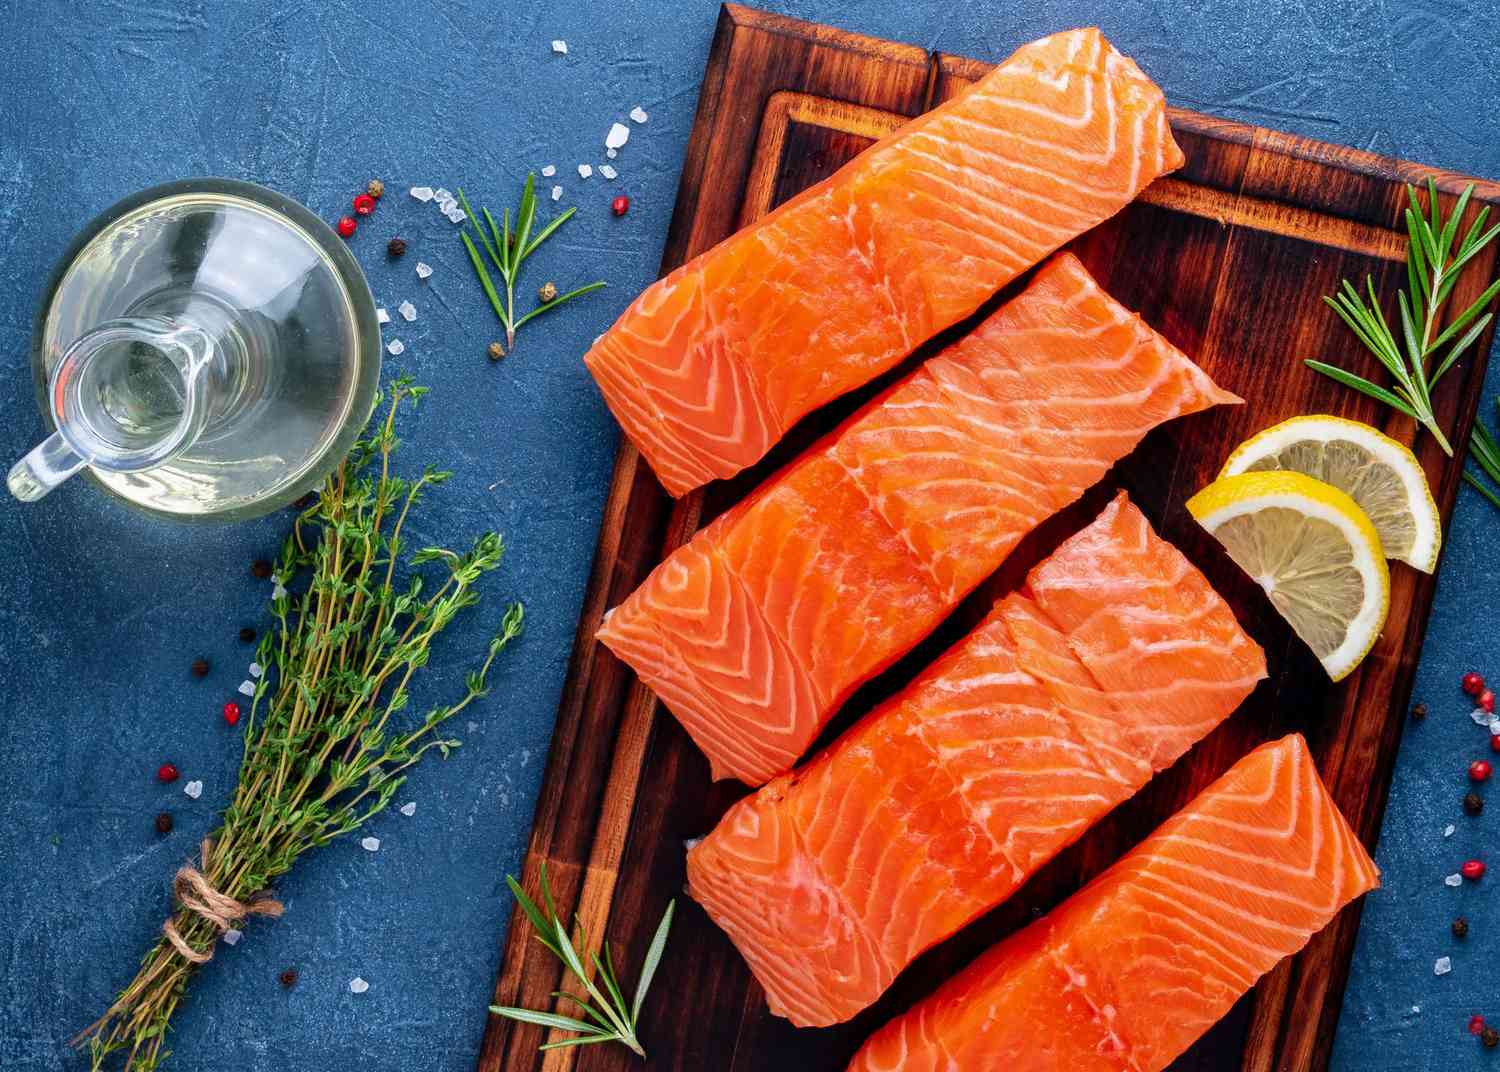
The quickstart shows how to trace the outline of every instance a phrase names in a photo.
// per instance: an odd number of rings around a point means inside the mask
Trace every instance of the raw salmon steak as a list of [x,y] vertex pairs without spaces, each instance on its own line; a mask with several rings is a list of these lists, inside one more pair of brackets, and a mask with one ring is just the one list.
[[1059,908],[989,951],[927,999],[877,1032],[848,1067],[860,1072],[1160,1072],[1224,1015],[1258,979],[1330,922],[1343,906],[1378,885],[1378,870],[1328,795],[1301,736],[1293,735],[1253,751],[1142,844]]
[[1012,894],[1034,872],[1225,718],[1266,674],[1264,656],[1207,581],[1121,494],[1098,518],[1033,570],[1024,589],[1001,600],[981,626],[813,761],[736,804],[712,833],[688,853],[689,892],[730,935],[761,982],[772,1010],[800,1026],[823,1026],[848,1019],[873,1002],[912,960]]
[[1157,176],[1180,167],[1184,159],[1170,132],[1161,90],[1092,28],[1056,34],[1023,47],[964,95],[921,117],[869,148],[836,174],[658,281],[636,300],[584,357],[609,406],[671,495],[680,495],[714,478],[730,476],[761,458],[801,416],[892,367],[924,341],[972,313],[1000,288],[1065,243],[1119,211]]
[[1039,522],[1076,499],[1160,422],[1238,398],[1220,389],[1191,361],[1103,292],[1071,254],[1059,255],[1041,269],[1027,288],[962,341],[932,359],[663,561],[640,588],[606,618],[598,636],[658,694],[709,757],[715,778],[732,776],[756,786],[793,767],[846,696],[921,640]]

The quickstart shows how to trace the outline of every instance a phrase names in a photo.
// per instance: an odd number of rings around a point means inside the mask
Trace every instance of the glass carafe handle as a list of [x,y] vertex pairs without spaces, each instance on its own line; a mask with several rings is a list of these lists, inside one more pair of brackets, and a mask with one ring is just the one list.
[[29,502],[40,499],[87,464],[86,459],[75,453],[60,433],[55,432],[10,468],[7,478],[7,487],[16,499]]
[[193,442],[205,426],[209,412],[210,377],[203,375],[218,351],[207,333],[195,325],[161,317],[131,317],[108,321],[81,336],[66,350],[53,370],[47,389],[56,431],[9,470],[6,486],[19,501],[36,501],[86,465],[115,472],[138,472],[163,464]]

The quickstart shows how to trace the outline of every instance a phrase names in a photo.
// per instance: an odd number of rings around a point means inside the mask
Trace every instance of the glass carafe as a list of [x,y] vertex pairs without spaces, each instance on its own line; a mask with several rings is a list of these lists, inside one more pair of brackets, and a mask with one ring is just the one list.
[[37,323],[32,354],[43,406],[56,430],[9,471],[8,487],[20,500],[38,499],[73,473],[86,469],[113,493],[142,508],[174,517],[242,517],[267,512],[314,488],[344,455],[369,415],[380,371],[379,329],[367,284],[345,244],[305,208],[271,190],[232,180],[192,180],[147,190],[109,209],[77,239],[58,272]]

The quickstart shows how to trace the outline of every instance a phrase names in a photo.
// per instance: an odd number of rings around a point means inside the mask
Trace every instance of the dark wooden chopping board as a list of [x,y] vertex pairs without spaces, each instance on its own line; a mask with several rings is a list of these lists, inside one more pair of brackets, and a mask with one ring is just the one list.
[[[768,1014],[759,989],[730,942],[683,893],[685,840],[706,833],[744,787],[709,782],[706,762],[650,692],[592,638],[604,611],[620,602],[673,548],[865,399],[878,384],[811,416],[755,470],[673,503],[628,442],[620,449],[525,866],[524,883],[534,893],[545,860],[562,911],[576,911],[591,934],[610,937],[630,984],[667,899],[678,897],[677,924],[642,1019],[649,1069],[839,1071],[865,1037],[989,945],[1055,904],[1126,851],[1253,746],[1294,729],[1307,735],[1334,796],[1368,846],[1374,847],[1433,590],[1433,578],[1393,565],[1390,619],[1382,639],[1356,675],[1335,688],[1251,583],[1193,523],[1181,504],[1214,475],[1232,447],[1253,432],[1292,415],[1325,411],[1367,421],[1410,443],[1412,424],[1301,366],[1312,355],[1373,373],[1374,365],[1320,300],[1343,279],[1372,275],[1381,294],[1404,282],[1403,184],[1435,173],[1430,169],[1189,112],[1173,111],[1173,126],[1188,164],[1152,186],[1126,212],[1072,244],[1100,282],[1249,404],[1171,423],[1153,433],[1079,504],[1048,522],[918,652],[856,696],[829,731],[835,734],[978,620],[993,600],[1124,486],[1160,531],[1201,567],[1267,652],[1272,675],[1228,722],[1045,869],[1009,902],[914,964],[876,1007],[837,1029],[798,1030]],[[662,269],[668,271],[827,175],[898,124],[961,91],[989,65],[726,5],[709,58]],[[1326,1068],[1359,918],[1357,904],[1271,975],[1173,1069],[1302,1072]],[[599,1045],[537,1053],[544,1032],[491,1016],[478,1065],[482,1072],[640,1067],[623,1047]],[[497,1003],[550,1009],[561,974],[516,912],[494,997]],[[1439,389],[1435,407],[1452,443],[1467,442],[1491,339],[1488,334]],[[1424,435],[1417,447],[1446,522],[1459,484],[1460,467]],[[1458,287],[1454,305],[1467,304],[1496,271],[1493,245]],[[1449,203],[1468,179],[1436,172]],[[1475,201],[1500,202],[1500,185],[1480,182]]]

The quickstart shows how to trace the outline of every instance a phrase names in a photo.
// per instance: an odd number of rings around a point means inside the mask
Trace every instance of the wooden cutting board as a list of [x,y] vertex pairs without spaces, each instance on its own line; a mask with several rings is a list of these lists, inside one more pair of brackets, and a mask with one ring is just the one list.
[[[1412,424],[1301,366],[1313,355],[1371,372],[1374,365],[1319,299],[1343,279],[1371,275],[1383,295],[1404,281],[1403,182],[1422,180],[1432,169],[1188,112],[1172,112],[1173,127],[1188,159],[1185,169],[1152,185],[1135,205],[1072,245],[1105,287],[1249,403],[1158,428],[1093,493],[1027,538],[1003,569],[910,658],[856,696],[829,732],[835,733],[977,621],[993,600],[1124,486],[1161,532],[1200,566],[1267,652],[1272,675],[1229,721],[1039,874],[1009,902],[914,964],[875,1008],[840,1028],[800,1031],[771,1016],[738,953],[698,907],[684,896],[684,840],[706,834],[743,787],[709,782],[706,762],[648,690],[592,638],[604,611],[622,601],[663,557],[871,394],[878,384],[807,418],[767,460],[739,478],[672,503],[628,442],[620,449],[524,870],[529,891],[546,861],[561,909],[612,940],[630,983],[667,899],[678,897],[677,925],[642,1019],[649,1069],[835,1072],[876,1027],[926,993],[984,948],[1058,902],[1118,857],[1257,743],[1296,729],[1308,737],[1335,797],[1368,846],[1375,843],[1433,591],[1432,578],[1394,566],[1389,625],[1357,674],[1335,688],[1250,582],[1192,522],[1181,504],[1214,475],[1233,445],[1259,429],[1297,413],[1332,412],[1371,422],[1410,443]],[[662,269],[672,269],[836,169],[880,136],[977,80],[988,65],[728,5],[722,12],[709,58]],[[1173,1069],[1296,1072],[1326,1068],[1359,918],[1354,905],[1297,957],[1279,967]],[[542,1031],[491,1016],[478,1066],[482,1072],[640,1067],[623,1047],[600,1045],[538,1053]],[[517,912],[494,996],[499,1003],[550,1009],[560,972]],[[1488,334],[1440,388],[1435,407],[1452,443],[1467,442],[1491,339]],[[1418,449],[1446,521],[1459,484],[1460,466],[1424,435]],[[1493,245],[1460,285],[1454,305],[1467,304],[1495,273]],[[1500,185],[1480,182],[1475,201],[1500,202]],[[1437,174],[1450,201],[1467,179]]]

